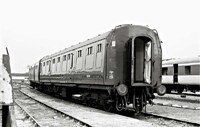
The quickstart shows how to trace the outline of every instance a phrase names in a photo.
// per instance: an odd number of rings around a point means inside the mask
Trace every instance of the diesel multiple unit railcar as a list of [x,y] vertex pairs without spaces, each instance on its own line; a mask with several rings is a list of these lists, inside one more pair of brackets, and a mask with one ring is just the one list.
[[157,31],[144,26],[132,25],[120,25],[110,31],[88,40],[60,51],[54,54],[44,57],[31,67],[29,71],[30,84],[40,90],[55,94],[55,93],[63,96],[67,98],[71,98],[73,97],[78,98],[88,104],[97,104],[103,106],[106,110],[117,109],[118,111],[131,109],[137,111],[141,111],[148,101],[151,102],[154,97],[153,90],[157,89],[159,94],[164,94],[161,86],[162,66],[162,56],[161,43]]
[[192,58],[176,59],[163,60],[162,70],[162,83],[166,88],[168,93],[169,93],[173,90],[179,92],[177,93],[182,93],[184,89],[185,90],[189,90],[193,92],[198,91],[200,90],[200,57],[196,57]]

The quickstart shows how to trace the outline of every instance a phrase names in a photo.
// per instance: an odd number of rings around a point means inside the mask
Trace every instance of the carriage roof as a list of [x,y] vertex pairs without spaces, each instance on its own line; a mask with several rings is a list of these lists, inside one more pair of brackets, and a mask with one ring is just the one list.
[[192,64],[196,63],[200,64],[200,56],[197,57],[185,58],[171,59],[163,60],[162,64],[165,66],[166,65],[181,64]]
[[111,31],[107,32],[103,34],[99,35],[98,36],[87,40],[83,42],[81,42],[75,45],[70,46],[69,48],[64,48],[66,49],[60,50],[60,51],[44,57],[43,56],[42,60],[46,60],[50,58],[66,52],[68,52],[76,49],[90,44],[104,39],[108,36]]
[[144,26],[136,25],[128,24],[125,24],[117,26],[115,28],[105,33],[98,35],[98,36],[87,40],[79,43],[75,45],[70,46],[72,47],[66,48],[50,55],[48,55],[42,58],[41,61],[46,60],[59,55],[67,52],[72,51],[76,49],[90,44],[104,39],[108,37],[111,32],[117,29],[124,27],[137,26],[142,27],[146,27]]

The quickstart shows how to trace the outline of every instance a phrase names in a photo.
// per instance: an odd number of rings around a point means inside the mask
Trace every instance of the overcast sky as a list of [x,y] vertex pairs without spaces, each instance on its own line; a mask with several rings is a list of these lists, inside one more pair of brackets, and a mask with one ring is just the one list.
[[148,25],[150,28],[157,29],[162,40],[163,58],[174,58],[191,57],[200,55],[200,9],[198,0],[167,0],[163,1],[159,0],[101,0],[73,0],[69,1],[65,0],[7,0],[1,2],[0,6],[1,10],[1,40],[3,43],[3,47],[7,46],[10,52],[12,72],[25,72],[28,65],[31,65],[44,56],[58,51],[70,46],[86,40],[108,31],[121,24],[125,24]]

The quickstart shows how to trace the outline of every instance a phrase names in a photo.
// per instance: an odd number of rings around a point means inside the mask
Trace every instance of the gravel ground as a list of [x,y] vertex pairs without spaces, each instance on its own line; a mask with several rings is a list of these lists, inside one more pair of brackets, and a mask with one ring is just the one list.
[[180,96],[181,95],[173,94],[165,94],[164,96],[160,96],[156,94],[156,98],[165,99],[167,99],[171,100],[172,99],[181,101],[185,102],[184,101],[196,103],[200,103],[200,97],[196,96],[185,95],[187,96],[185,98]]
[[[120,127],[124,126],[129,127],[127,126],[134,127],[132,126],[139,127],[158,127],[160,126],[153,123],[151,123],[128,117],[103,111],[98,109],[93,108],[84,106],[82,105],[76,104],[63,100],[51,97],[47,95],[34,90],[23,89],[23,92],[27,93],[30,96],[32,96],[43,103],[44,103],[70,115],[71,116],[84,122],[87,123],[92,126],[100,127],[104,126],[108,127]],[[44,97],[45,95],[45,99]]]
[[138,119],[146,121],[152,123],[157,123],[155,124],[159,126],[153,126],[156,127],[195,127],[197,126],[190,125],[186,123],[179,122],[172,120],[168,120],[161,118],[159,118],[151,116],[144,116],[146,117],[142,116],[137,117]]
[[[199,113],[200,110],[182,109],[171,107],[162,106],[156,105],[152,106],[148,105],[147,107],[147,111],[151,113],[160,115],[166,117],[174,118],[186,121],[190,121],[195,123],[199,123],[200,119],[199,118],[200,114]],[[161,118],[157,118],[149,116],[144,116],[146,117],[133,117],[147,122],[153,123],[151,124],[155,127],[172,127],[170,126],[179,127],[193,127],[192,125],[185,123],[178,122],[173,120],[168,120]],[[199,105],[199,104],[195,102],[198,102],[198,98],[194,98],[192,97],[186,96],[186,98],[181,98],[181,102],[176,100],[180,100],[180,95],[172,96],[174,95],[168,96],[168,95],[161,98],[157,97],[154,101],[156,102],[163,103],[170,103],[178,105],[186,105],[186,104],[191,107],[195,107]],[[90,108],[86,109],[89,110],[92,112],[96,112],[96,109]],[[188,100],[194,100],[195,103],[189,103]],[[78,109],[77,105],[75,103],[74,107],[75,107]],[[65,101],[63,101],[61,102],[67,103],[69,103]],[[171,99],[175,97],[175,99]],[[102,112],[104,111],[99,111]],[[107,118],[102,118],[105,119]],[[85,119],[87,119],[86,117]],[[107,120],[109,120],[108,118]]]
[[200,97],[192,96],[187,96],[184,98],[180,97],[180,95],[175,95],[167,94],[163,96],[160,96],[156,95],[156,99],[154,99],[154,102],[157,103],[161,103],[167,105],[171,104],[172,105],[179,107],[181,106],[187,108],[191,109],[195,109],[200,110]]
[[[58,113],[51,109],[29,98],[22,94],[18,93],[15,92],[15,97],[18,99],[15,99],[16,102],[23,106],[24,109],[33,117],[37,120],[40,125],[44,126],[61,127],[65,126],[72,127],[83,127],[83,125],[78,122],[76,122],[70,118],[59,113]],[[26,119],[25,121],[19,120],[17,123],[21,125],[18,127],[20,127],[26,123],[27,123]],[[21,113],[16,110],[17,116],[21,114]]]
[[17,127],[30,127],[34,126],[33,122],[31,122],[31,120],[27,118],[27,116],[23,113],[22,112],[22,111],[19,107],[15,105],[14,107],[16,116],[16,119]]
[[160,115],[162,116],[171,118],[181,120],[195,123],[200,124],[200,110],[196,110],[184,109],[180,108],[170,107],[155,105],[153,106],[147,105],[147,112],[154,114]]
[[156,99],[154,100],[155,104],[156,104],[160,103],[166,105],[167,106],[171,106],[171,105],[178,108],[180,107],[187,108],[193,110],[200,110],[200,104],[198,103],[183,102],[174,100],[168,100],[160,99]]

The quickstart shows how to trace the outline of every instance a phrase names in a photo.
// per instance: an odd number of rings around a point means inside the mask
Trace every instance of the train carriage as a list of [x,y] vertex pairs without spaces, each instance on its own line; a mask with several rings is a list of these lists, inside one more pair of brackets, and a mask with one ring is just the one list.
[[[42,58],[39,62],[38,72],[39,82],[35,80],[30,80],[31,84],[41,90],[53,93],[59,93],[64,96],[68,97],[72,97],[76,95],[87,103],[100,103],[107,109],[115,108],[118,110],[126,110],[131,108],[136,111],[141,111],[146,104],[154,98],[153,89],[157,88],[161,88],[161,74],[162,52],[159,37],[157,31],[143,26],[131,25],[120,25],[114,29],[101,35],[65,49],[54,54]],[[158,94],[164,94],[163,89],[158,89]]]
[[40,69],[39,71],[40,67],[39,64],[41,63],[39,62],[38,62],[33,65],[29,67],[29,77],[30,85],[33,86],[34,86],[35,83],[41,83],[39,82],[40,80],[39,81],[40,75]]
[[169,93],[173,90],[177,91],[178,93],[182,93],[184,89],[185,90],[189,90],[193,92],[198,91],[200,90],[200,57],[193,57],[195,58],[191,58],[173,59],[165,60],[163,61],[162,70],[162,84],[167,87],[167,92]]

